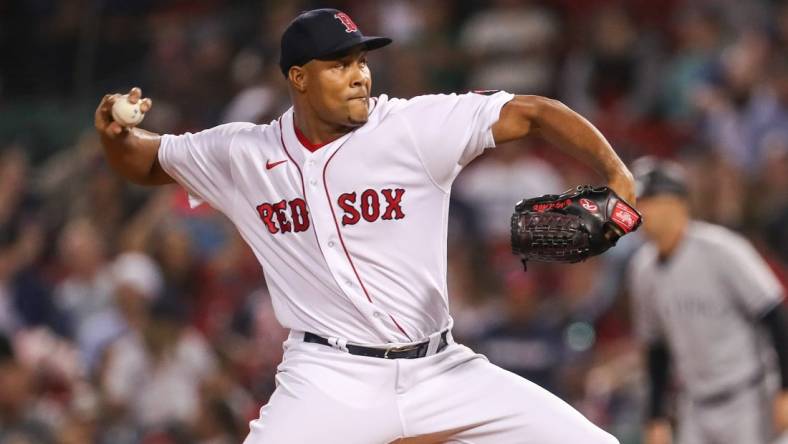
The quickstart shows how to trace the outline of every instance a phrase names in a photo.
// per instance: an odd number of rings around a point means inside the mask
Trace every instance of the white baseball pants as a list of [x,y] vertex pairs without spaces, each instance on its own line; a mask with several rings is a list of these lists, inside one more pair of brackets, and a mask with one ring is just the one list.
[[276,376],[277,388],[266,405],[261,408],[260,417],[250,423],[250,432],[243,444],[422,444],[433,443],[486,444],[618,444],[614,437],[597,427],[563,401],[535,384],[489,363],[486,358],[453,341],[440,353],[423,358],[391,360],[353,355],[324,345],[302,342],[303,333],[293,332],[285,343],[285,354]]

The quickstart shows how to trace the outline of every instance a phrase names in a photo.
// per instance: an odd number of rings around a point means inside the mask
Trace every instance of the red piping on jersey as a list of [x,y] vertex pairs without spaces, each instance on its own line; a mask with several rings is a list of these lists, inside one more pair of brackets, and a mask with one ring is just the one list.
[[[305,204],[309,209],[309,206],[305,190],[305,185],[302,173],[298,164],[291,155],[288,150],[284,141],[283,134],[283,129],[281,120],[281,116],[278,120],[280,131],[280,141],[284,150],[288,157],[295,166],[299,174],[301,180],[302,188],[302,192]],[[312,226],[313,235],[315,236],[315,240],[321,254],[321,255],[326,256],[324,254],[313,223]],[[363,317],[364,313],[360,309],[356,308]]]
[[[348,139],[340,145],[334,153],[333,152],[326,162],[323,171],[323,176],[324,188],[335,225],[338,237],[348,260],[361,287],[370,303],[372,303],[372,300],[353,262],[340,231],[333,205],[327,185],[326,174],[328,164],[349,139]],[[398,329],[411,341],[413,341],[391,314],[388,314]]]
[[295,135],[303,147],[312,152],[314,152],[321,148],[329,143],[333,142],[335,139],[327,142],[315,144],[310,141],[301,131],[295,124],[295,118],[293,124]]
[[413,341],[410,337],[404,330],[392,315],[389,313],[388,315],[397,327],[408,339],[408,340]]
[[[305,186],[302,173],[298,164],[290,154],[284,142],[283,135],[283,129],[281,119],[281,115],[278,120],[280,131],[280,140],[283,148],[286,154],[298,171],[302,186],[302,192],[305,204],[309,208],[307,197],[305,191]],[[317,237],[316,231],[314,228],[314,224],[312,224],[313,231],[318,247],[323,255],[322,248],[320,247],[320,243]]]
[[[333,206],[326,186],[325,188],[332,214],[341,243],[348,259],[359,283],[364,291],[365,295],[370,303],[374,303],[373,302],[362,282],[358,273],[355,268],[348,251],[345,246],[337,223],[333,208]],[[298,171],[301,180],[303,197],[307,207],[309,207],[305,191],[305,186],[302,173],[298,164],[289,152],[284,141],[283,134],[284,133],[282,124],[281,117],[278,120],[280,131],[280,141],[285,152],[288,157],[295,166]],[[402,328],[390,313],[390,317],[399,330],[410,340],[413,341],[410,337]],[[320,252],[324,255],[320,242],[317,236],[315,228],[312,228]],[[325,166],[323,177],[325,186]],[[331,160],[336,152],[328,159]],[[295,124],[293,128],[297,130]],[[328,162],[327,160],[326,165],[327,167]]]
[[[304,182],[303,175],[298,164],[291,155],[286,147],[283,136],[283,129],[281,120],[281,116],[278,120],[280,131],[280,140],[283,148],[286,154],[298,171],[302,186],[302,192],[305,204],[309,209],[309,206],[305,190],[305,186]],[[320,242],[317,237],[316,230],[312,222],[312,229],[315,240],[321,254],[324,256]],[[359,309],[359,313],[363,315],[363,311],[362,313]],[[311,214],[311,210],[309,213]]]

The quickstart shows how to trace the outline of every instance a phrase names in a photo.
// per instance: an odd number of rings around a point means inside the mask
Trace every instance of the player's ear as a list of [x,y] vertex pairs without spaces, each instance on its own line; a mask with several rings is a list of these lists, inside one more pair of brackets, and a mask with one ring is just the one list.
[[306,88],[307,80],[306,70],[301,66],[292,66],[288,72],[288,78],[290,82],[296,90],[300,92],[304,92]]

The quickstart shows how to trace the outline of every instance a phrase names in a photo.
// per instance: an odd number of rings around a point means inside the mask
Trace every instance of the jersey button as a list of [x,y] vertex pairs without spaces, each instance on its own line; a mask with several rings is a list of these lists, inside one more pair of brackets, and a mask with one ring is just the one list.
[[309,182],[312,186],[316,186],[317,182],[315,179],[311,179]]
[[373,312],[373,316],[376,318],[380,318],[384,315],[380,312],[378,311],[374,311],[376,312]]
[[329,241],[328,244],[329,247],[333,248],[335,244],[334,241]]

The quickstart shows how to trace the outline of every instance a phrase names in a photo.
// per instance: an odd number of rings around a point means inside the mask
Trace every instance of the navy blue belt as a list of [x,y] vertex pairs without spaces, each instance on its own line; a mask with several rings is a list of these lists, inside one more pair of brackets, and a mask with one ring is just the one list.
[[[368,357],[373,357],[387,359],[412,359],[424,357],[427,355],[430,340],[426,341],[406,346],[397,347],[379,348],[348,344],[344,346],[350,354]],[[314,343],[333,347],[330,341],[326,338],[309,332],[304,332],[304,342],[310,343]],[[441,333],[436,352],[437,353],[446,348],[448,344],[448,330]]]

